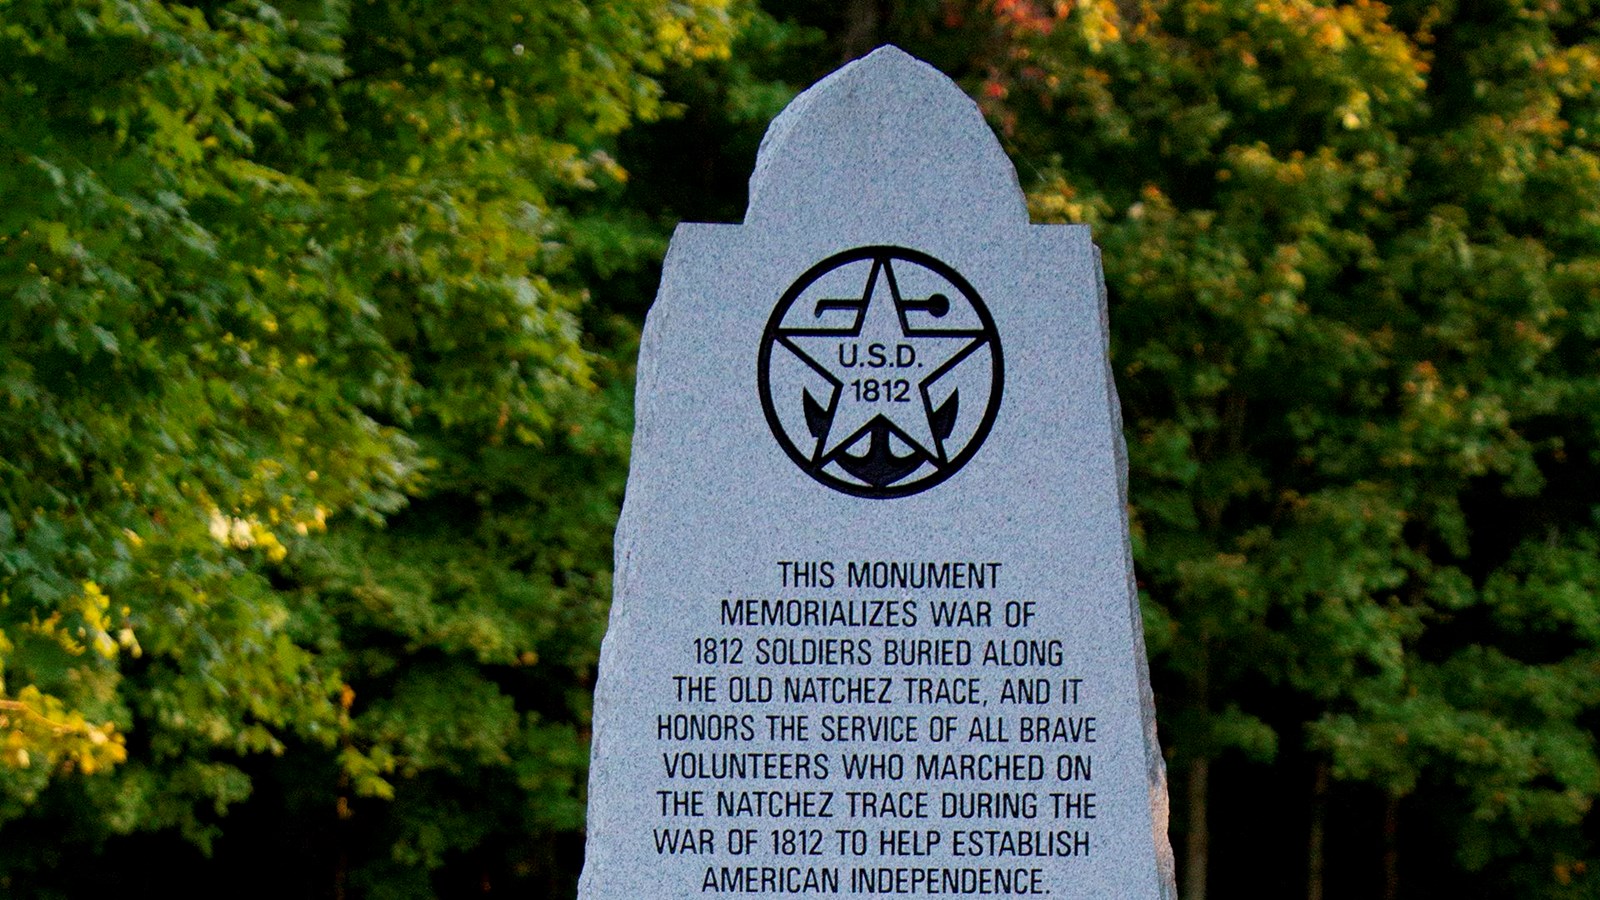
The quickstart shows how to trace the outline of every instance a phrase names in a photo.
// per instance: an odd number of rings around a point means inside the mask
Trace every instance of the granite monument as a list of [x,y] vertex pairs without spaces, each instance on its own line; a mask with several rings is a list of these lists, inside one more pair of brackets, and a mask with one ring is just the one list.
[[1174,896],[1164,785],[1128,540],[1124,447],[1107,346],[1106,304],[1097,251],[1086,227],[1030,224],[1013,168],[973,102],[937,70],[889,46],[844,67],[799,96],[772,124],[761,147],[743,225],[682,224],[673,238],[640,353],[634,452],[616,546],[615,596],[597,684],[583,900],[751,896],[1158,898]]

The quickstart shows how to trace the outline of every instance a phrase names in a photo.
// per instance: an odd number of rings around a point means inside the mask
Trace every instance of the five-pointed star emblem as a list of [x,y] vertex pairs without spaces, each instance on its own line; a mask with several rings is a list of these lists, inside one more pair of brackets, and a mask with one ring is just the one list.
[[944,316],[951,306],[948,297],[938,293],[926,298],[902,298],[889,258],[875,259],[860,297],[817,300],[815,315],[819,318],[826,309],[854,309],[857,313],[853,329],[780,328],[777,339],[833,385],[825,421],[811,457],[812,465],[823,465],[872,431],[880,419],[895,436],[939,466],[949,461],[942,442],[949,428],[940,433],[928,387],[988,340],[982,331],[911,327],[906,313],[922,309],[936,318]]

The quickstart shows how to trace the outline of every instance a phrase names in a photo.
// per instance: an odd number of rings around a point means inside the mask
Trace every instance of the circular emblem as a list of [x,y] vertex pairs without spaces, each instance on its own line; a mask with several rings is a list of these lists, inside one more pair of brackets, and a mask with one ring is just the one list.
[[992,426],[1002,398],[1003,368],[999,337],[992,318],[976,291],[954,268],[925,253],[890,245],[851,249],[823,260],[799,277],[778,302],[765,329],[759,353],[758,384],[766,418],[777,441],[792,460],[811,477],[834,490],[866,498],[899,498],[929,489],[953,475],[976,454]]

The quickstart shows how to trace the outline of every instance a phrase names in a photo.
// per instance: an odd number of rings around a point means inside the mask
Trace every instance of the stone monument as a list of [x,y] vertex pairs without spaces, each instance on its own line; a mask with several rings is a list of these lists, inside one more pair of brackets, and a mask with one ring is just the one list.
[[743,225],[682,224],[673,238],[640,353],[635,448],[617,540],[615,597],[597,685],[583,900],[752,896],[1159,898],[1174,896],[1165,791],[1128,540],[1123,436],[1107,350],[1105,298],[1097,253],[1086,227],[1030,224],[1013,168],[974,104],[946,76],[888,46],[842,68],[797,98],[771,125],[761,149]]

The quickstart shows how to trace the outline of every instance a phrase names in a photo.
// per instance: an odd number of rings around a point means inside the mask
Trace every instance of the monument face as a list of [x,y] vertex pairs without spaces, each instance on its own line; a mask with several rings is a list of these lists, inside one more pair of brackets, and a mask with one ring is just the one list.
[[597,685],[583,900],[774,896],[1163,898],[1173,896],[1163,768],[1156,737],[1125,519],[1125,456],[1110,369],[1099,261],[1086,227],[1030,225],[1012,167],[974,105],[945,76],[894,48],[884,48],[838,71],[797,98],[767,131],[744,225],[680,225],[641,347],[634,453],[617,545],[615,597]]

